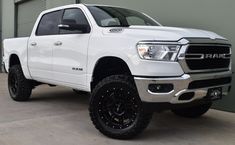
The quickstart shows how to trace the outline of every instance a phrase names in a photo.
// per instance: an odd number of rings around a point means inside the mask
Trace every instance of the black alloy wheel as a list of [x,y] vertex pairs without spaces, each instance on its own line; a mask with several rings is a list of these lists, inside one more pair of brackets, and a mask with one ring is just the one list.
[[133,81],[130,76],[117,75],[113,75],[115,76],[110,76],[101,81],[95,88],[92,93],[91,97],[89,110],[90,112],[91,119],[96,128],[102,133],[107,136],[112,138],[121,139],[129,139],[134,137],[142,132],[146,128],[150,121],[152,116],[152,112],[146,113],[142,106],[143,106]]
[[12,99],[16,101],[26,101],[30,98],[32,91],[33,87],[31,81],[25,78],[25,77],[22,70],[20,65],[15,65],[10,68],[8,76],[8,87],[9,93]]

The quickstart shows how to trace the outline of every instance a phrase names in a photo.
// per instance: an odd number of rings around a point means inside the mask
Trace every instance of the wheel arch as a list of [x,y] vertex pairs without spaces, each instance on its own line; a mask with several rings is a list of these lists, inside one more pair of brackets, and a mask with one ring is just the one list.
[[23,60],[19,56],[17,53],[13,53],[9,55],[8,63],[6,67],[9,67],[5,69],[9,69],[6,71],[9,72],[9,70],[12,66],[17,65],[19,65],[20,66],[22,70],[24,75],[27,79],[31,79],[31,78],[27,64],[27,59]]
[[132,76],[132,74],[129,66],[128,65],[122,58],[114,56],[106,56],[99,58],[96,62],[93,69],[91,78],[90,87],[91,91],[93,90],[97,83],[106,77],[111,75],[124,74]]
[[10,55],[9,58],[9,64],[8,68],[9,68],[15,65],[20,65],[21,66],[20,58],[19,58],[17,54],[14,53]]

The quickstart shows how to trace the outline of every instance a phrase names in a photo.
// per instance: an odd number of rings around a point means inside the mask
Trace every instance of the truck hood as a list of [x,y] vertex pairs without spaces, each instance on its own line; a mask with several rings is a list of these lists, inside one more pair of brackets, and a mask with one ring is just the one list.
[[[213,32],[203,30],[184,28],[171,27],[159,26],[131,26],[127,28],[125,28],[120,32],[123,33],[126,35],[129,35],[133,37],[138,37],[146,40],[147,39],[156,40],[173,41],[177,41],[183,38],[201,38],[220,39],[225,39],[225,40],[227,39]],[[108,31],[111,33],[115,33],[118,31],[111,31],[111,29]]]

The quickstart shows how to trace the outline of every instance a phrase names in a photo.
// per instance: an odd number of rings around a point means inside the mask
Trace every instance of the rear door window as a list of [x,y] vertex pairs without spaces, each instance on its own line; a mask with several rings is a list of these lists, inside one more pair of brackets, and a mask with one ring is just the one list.
[[62,10],[58,11],[57,11],[49,13],[43,15],[38,26],[36,33],[37,36],[50,35],[55,35],[59,33],[59,30],[58,25],[60,24],[63,12]]

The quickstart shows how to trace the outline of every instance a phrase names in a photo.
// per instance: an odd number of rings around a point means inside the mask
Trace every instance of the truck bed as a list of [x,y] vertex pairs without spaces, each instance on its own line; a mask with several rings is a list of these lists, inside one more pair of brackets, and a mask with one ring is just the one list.
[[[3,60],[5,64],[6,71],[8,72],[9,66],[9,59],[10,55],[15,54],[18,56],[24,56],[26,55],[27,57],[27,50],[29,37],[23,37],[19,38],[16,38],[6,39],[3,41],[3,45],[4,53]],[[19,60],[22,62],[26,62],[25,64],[27,64],[27,61],[28,60]],[[24,58],[28,58],[26,57],[22,57],[18,59]]]

